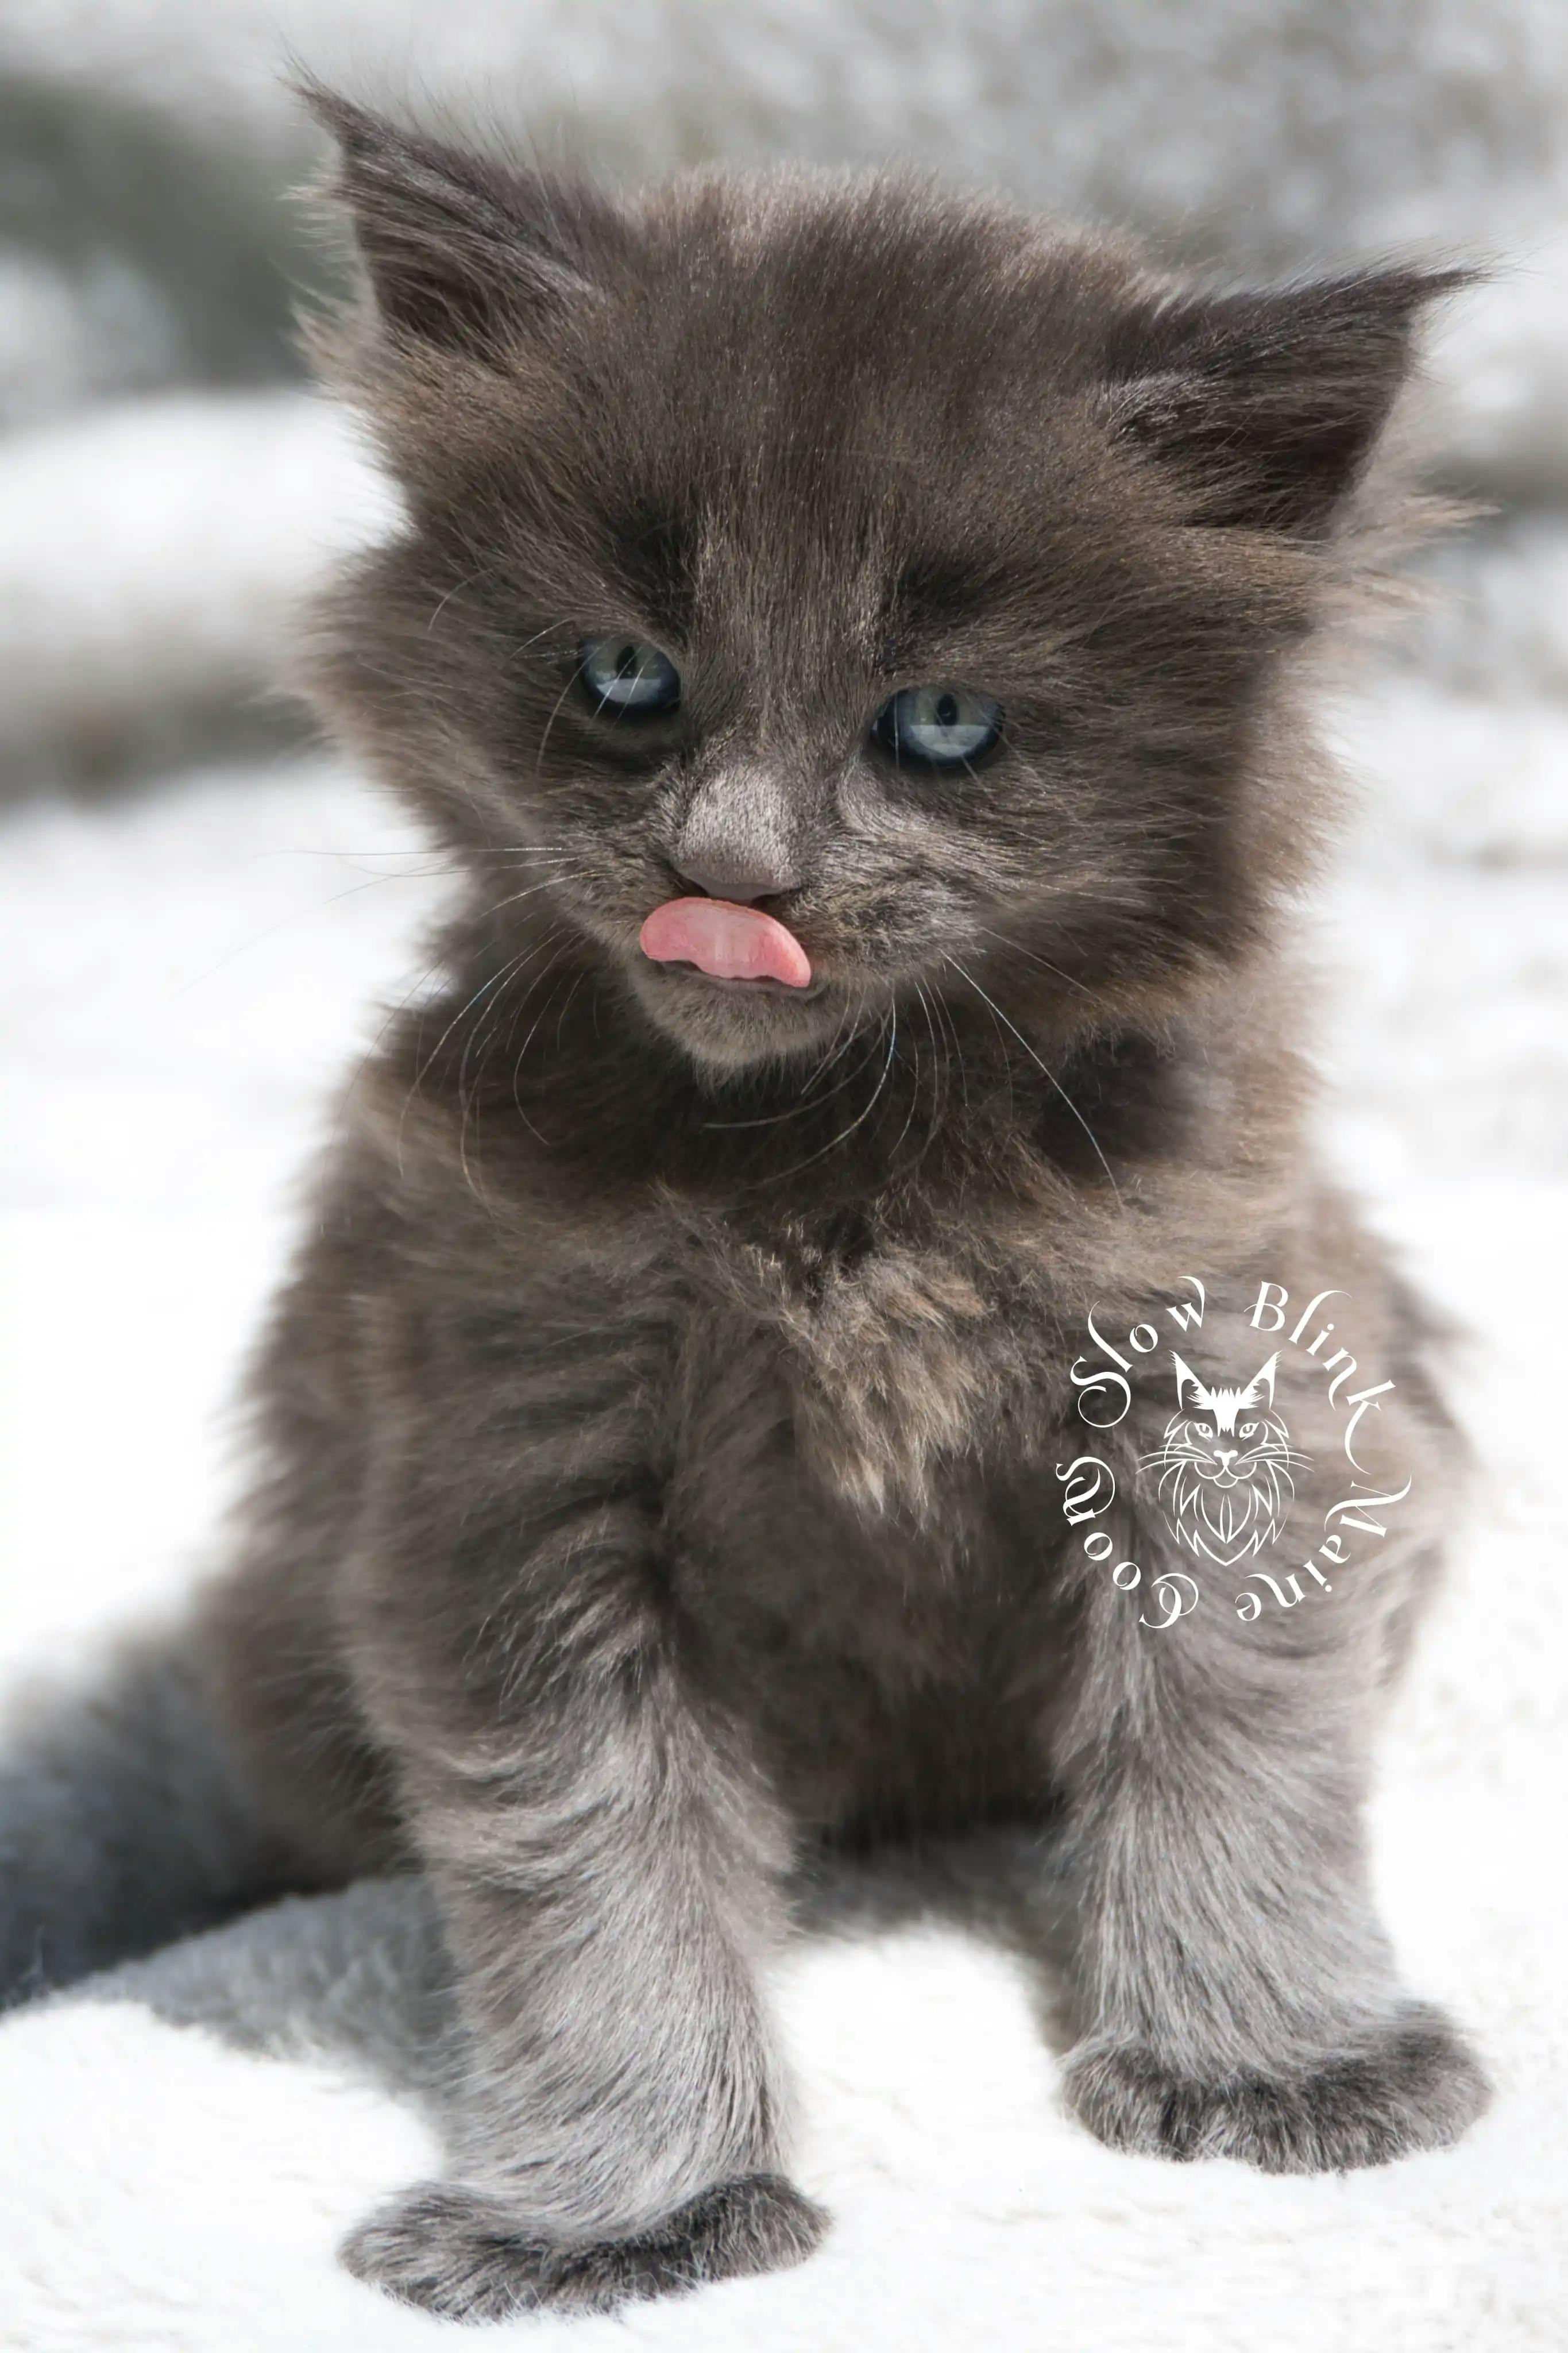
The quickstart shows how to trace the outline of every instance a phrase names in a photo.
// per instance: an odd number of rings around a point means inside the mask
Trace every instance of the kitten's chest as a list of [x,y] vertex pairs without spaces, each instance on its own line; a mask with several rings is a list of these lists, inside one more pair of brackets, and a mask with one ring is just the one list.
[[826,1249],[788,1234],[763,1245],[724,1238],[690,1356],[686,1443],[700,1460],[787,1481],[856,1515],[866,1525],[935,1526],[971,1487],[979,1461],[1014,1446],[1048,1408],[1053,1378],[1048,1320],[1016,1283],[983,1275],[960,1249],[894,1240],[852,1250]]
[[833,1269],[803,1267],[782,1250],[733,1272],[694,1333],[683,1377],[679,1440],[668,1499],[671,1574],[727,1694],[746,1705],[778,1786],[803,1818],[842,1825],[861,1818],[929,1824],[956,1803],[970,1811],[1017,1803],[1050,1642],[1054,1498],[1023,1433],[1039,1400],[1028,1329],[961,1265],[932,1253],[882,1254]]

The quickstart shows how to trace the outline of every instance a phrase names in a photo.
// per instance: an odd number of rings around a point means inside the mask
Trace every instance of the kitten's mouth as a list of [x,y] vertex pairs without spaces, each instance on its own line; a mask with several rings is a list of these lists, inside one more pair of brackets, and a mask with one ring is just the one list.
[[822,995],[826,983],[818,981],[804,987],[784,983],[771,976],[744,976],[714,975],[687,960],[661,960],[660,970],[672,980],[689,982],[706,989],[742,997],[767,997],[786,998],[798,1003],[812,1002]]
[[645,955],[661,965],[729,987],[797,997],[816,993],[809,957],[799,941],[783,923],[756,908],[716,899],[690,897],[666,902],[647,916],[638,939]]
[[807,951],[791,930],[759,908],[705,897],[666,902],[645,918],[633,979],[647,1012],[700,1063],[732,1071],[758,1060],[811,1051],[832,1024],[837,994],[830,975],[815,975]]

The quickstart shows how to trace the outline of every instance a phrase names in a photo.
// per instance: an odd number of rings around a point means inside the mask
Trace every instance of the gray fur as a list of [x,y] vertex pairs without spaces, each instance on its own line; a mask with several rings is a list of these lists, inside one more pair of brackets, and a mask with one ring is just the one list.
[[217,1922],[277,1891],[300,1884],[299,1855],[269,1831],[246,1793],[232,1751],[221,1736],[188,1639],[151,1634],[122,1645],[86,1680],[39,1680],[12,1694],[5,1712],[0,1798],[0,2006],[39,1995]]
[[628,2301],[689,2291],[704,2283],[787,2267],[805,2260],[817,2245],[827,2221],[823,2211],[780,2176],[761,2174],[730,2181],[689,2201],[648,2230],[617,2241],[577,2244],[526,2234],[510,2201],[458,2185],[424,2184],[357,2228],[345,2244],[343,2259],[352,2271],[403,2299],[458,2320],[500,2320],[544,2307],[580,2313],[609,2312]]

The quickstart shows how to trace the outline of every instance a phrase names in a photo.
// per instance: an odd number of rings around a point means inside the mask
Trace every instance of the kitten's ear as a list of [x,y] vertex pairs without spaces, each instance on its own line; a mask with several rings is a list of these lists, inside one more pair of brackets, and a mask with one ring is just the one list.
[[1239,1402],[1246,1406],[1266,1405],[1271,1408],[1274,1402],[1276,1376],[1279,1356],[1277,1351],[1258,1371],[1242,1393]]
[[301,83],[299,93],[338,143],[338,170],[332,191],[349,212],[381,323],[393,335],[481,357],[542,314],[592,295],[594,262],[602,257],[618,216],[581,186],[500,164],[405,131],[317,84]]
[[1168,292],[1121,323],[1107,352],[1107,407],[1117,429],[1171,461],[1199,492],[1199,520],[1309,537],[1321,536],[1357,480],[1410,367],[1415,329],[1427,305],[1475,281],[1476,271],[1410,267],[1367,270],[1300,287],[1259,292]]
[[1173,1362],[1176,1377],[1178,1407],[1189,1412],[1197,1412],[1212,1409],[1212,1400],[1210,1392],[1176,1352],[1173,1350]]

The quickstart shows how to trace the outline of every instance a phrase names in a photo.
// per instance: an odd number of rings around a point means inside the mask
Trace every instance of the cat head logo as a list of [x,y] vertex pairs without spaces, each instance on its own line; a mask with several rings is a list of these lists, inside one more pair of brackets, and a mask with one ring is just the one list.
[[1141,1468],[1157,1474],[1157,1490],[1168,1527],[1178,1543],[1224,1567],[1236,1567],[1278,1540],[1295,1494],[1292,1473],[1310,1461],[1291,1448],[1286,1424],[1274,1409],[1278,1352],[1244,1386],[1206,1386],[1173,1350],[1178,1409],[1168,1421],[1160,1449],[1141,1459]]

